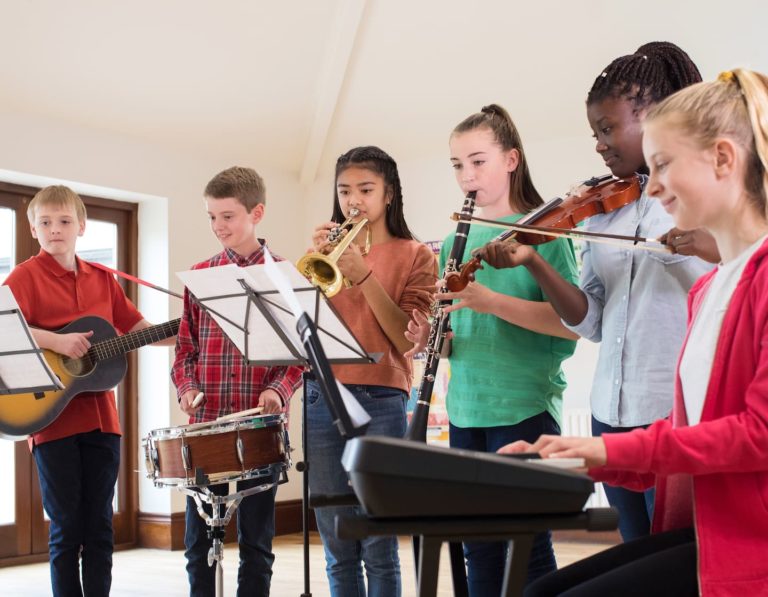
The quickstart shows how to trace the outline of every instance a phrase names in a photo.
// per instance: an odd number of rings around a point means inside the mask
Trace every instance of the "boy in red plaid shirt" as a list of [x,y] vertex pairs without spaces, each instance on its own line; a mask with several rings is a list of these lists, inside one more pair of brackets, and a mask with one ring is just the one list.
[[[185,292],[183,313],[177,339],[176,354],[171,376],[176,388],[181,409],[190,415],[190,423],[209,422],[221,416],[261,406],[264,414],[275,414],[287,411],[290,398],[301,384],[302,368],[281,366],[267,367],[247,366],[236,348],[210,316]],[[234,263],[242,267],[264,263],[265,240],[256,237],[256,227],[263,217],[265,208],[265,188],[262,178],[251,168],[233,167],[218,173],[206,186],[204,197],[211,228],[224,250],[191,269],[201,269]],[[274,558],[271,548],[274,534],[274,507],[276,488],[245,497],[238,508],[238,535],[240,551],[240,563],[238,575],[238,595],[268,595]],[[197,596],[215,595],[215,567],[209,566],[207,559],[212,542],[207,536],[207,526],[197,512],[195,501],[187,497],[185,551],[191,594]],[[237,482],[237,490],[241,491],[270,480],[262,478]],[[227,484],[209,487],[215,493],[226,496]],[[193,402],[199,391],[204,393],[204,402],[193,406]]]

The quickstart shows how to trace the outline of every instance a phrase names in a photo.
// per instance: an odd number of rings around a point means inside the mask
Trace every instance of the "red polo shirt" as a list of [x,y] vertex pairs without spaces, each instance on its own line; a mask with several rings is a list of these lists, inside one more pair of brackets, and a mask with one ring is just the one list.
[[[98,316],[110,322],[120,334],[126,333],[144,318],[125,294],[112,275],[77,258],[77,273],[66,270],[51,256],[42,249],[39,254],[16,266],[5,281],[11,289],[22,312],[30,326],[55,331],[84,316]],[[30,445],[42,443],[93,430],[117,434],[121,433],[114,394],[111,390],[104,392],[80,394],[68,404],[56,420],[30,438]]]

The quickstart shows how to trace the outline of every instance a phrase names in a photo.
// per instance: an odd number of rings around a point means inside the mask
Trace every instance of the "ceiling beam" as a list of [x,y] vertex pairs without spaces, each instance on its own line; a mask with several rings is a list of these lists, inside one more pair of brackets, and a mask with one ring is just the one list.
[[300,183],[305,186],[310,185],[315,179],[332,120],[337,106],[351,56],[359,30],[367,0],[340,0],[334,23],[333,22],[327,37],[328,42],[322,67],[318,78],[315,108],[310,132],[300,173]]

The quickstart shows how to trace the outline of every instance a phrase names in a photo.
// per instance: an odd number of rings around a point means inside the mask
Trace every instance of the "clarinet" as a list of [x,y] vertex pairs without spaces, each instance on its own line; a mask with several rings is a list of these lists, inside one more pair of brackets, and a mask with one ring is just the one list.
[[[450,302],[438,299],[432,304],[432,320],[427,345],[425,349],[426,358],[424,372],[420,383],[416,404],[409,424],[404,437],[408,440],[426,443],[426,436],[430,404],[435,378],[439,363],[441,350],[449,328],[449,316],[442,310]],[[451,252],[444,269],[442,278],[444,281],[448,274],[459,270],[463,256],[470,227],[470,219],[475,208],[476,191],[472,191],[467,194],[460,214],[466,218],[461,218],[457,227]],[[438,295],[448,292],[447,287],[441,286]]]

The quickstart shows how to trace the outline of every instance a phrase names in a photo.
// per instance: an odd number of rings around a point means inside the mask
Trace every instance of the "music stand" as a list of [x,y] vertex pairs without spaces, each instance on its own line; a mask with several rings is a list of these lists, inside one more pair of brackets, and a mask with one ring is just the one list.
[[[43,351],[37,346],[9,286],[0,286],[0,414],[4,411],[3,404],[4,395],[23,394],[41,394],[47,391],[62,390],[63,386],[58,378],[48,365],[43,355]],[[9,424],[6,431],[0,431],[0,436],[9,439],[16,439],[20,437],[13,434],[13,427]]]
[[[241,268],[233,264],[183,272],[177,274],[203,310],[213,318],[242,354],[248,365],[268,366],[307,365],[327,396],[335,424],[343,438],[363,434],[370,418],[351,393],[335,381],[330,368],[331,363],[374,363],[375,357],[367,354],[324,295],[298,272],[290,261],[275,262],[265,248],[265,264]],[[305,597],[309,597],[308,485],[309,466],[307,450],[306,387],[307,376],[305,375],[302,436],[304,460],[296,469],[303,473],[302,510],[303,517]],[[220,569],[223,553],[213,555]]]

